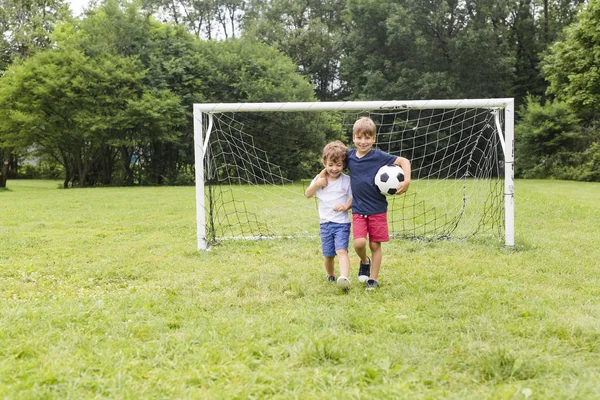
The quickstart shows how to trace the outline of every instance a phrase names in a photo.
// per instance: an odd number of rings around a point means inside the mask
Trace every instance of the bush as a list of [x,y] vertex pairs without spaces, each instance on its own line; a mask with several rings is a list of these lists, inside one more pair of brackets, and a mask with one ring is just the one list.
[[515,163],[517,170],[516,176],[523,178],[546,178],[588,181],[600,181],[599,161],[600,141],[594,127],[586,129],[580,125],[580,121],[565,103],[554,101],[542,105],[537,98],[529,97],[525,106],[520,109],[521,120],[515,129],[516,142]]
[[54,163],[47,163],[43,162],[39,164],[41,165],[27,164],[19,165],[15,173],[13,178],[20,179],[60,179],[64,176],[64,172],[62,166]]
[[556,172],[557,178],[561,179],[594,182],[600,182],[600,142],[594,142],[584,153],[578,153],[577,162],[566,166],[562,170],[562,174],[559,175],[558,171]]

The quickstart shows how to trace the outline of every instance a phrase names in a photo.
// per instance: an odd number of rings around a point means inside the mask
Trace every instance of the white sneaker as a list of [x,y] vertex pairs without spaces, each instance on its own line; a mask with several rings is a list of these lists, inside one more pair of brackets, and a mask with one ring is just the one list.
[[337,279],[337,283],[338,287],[345,290],[349,288],[351,284],[350,280],[347,277],[341,276]]

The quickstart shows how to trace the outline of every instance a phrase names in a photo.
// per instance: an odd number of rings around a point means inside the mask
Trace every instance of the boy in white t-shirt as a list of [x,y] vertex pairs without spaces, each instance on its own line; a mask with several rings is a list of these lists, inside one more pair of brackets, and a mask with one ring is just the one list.
[[336,254],[339,260],[340,276],[337,280],[337,285],[343,289],[348,289],[350,285],[349,275],[350,263],[348,252],[348,247],[351,223],[348,212],[352,204],[352,195],[349,176],[342,173],[345,163],[347,148],[341,141],[334,141],[326,145],[323,150],[322,161],[327,173],[325,177],[317,175],[305,192],[305,197],[310,198],[316,195],[319,201],[320,233],[325,268],[329,282],[336,282],[334,267],[334,261]]

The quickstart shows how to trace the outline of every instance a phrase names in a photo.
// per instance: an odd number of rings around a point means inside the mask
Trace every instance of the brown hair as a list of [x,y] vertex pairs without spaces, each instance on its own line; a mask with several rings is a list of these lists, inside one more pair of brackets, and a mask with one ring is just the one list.
[[346,158],[347,148],[341,141],[337,140],[327,144],[323,149],[322,156],[322,161],[324,165],[330,160],[336,162],[342,161],[344,163]]
[[371,118],[367,117],[361,117],[354,123],[353,128],[353,136],[362,135],[369,137],[376,137],[376,128],[375,124]]

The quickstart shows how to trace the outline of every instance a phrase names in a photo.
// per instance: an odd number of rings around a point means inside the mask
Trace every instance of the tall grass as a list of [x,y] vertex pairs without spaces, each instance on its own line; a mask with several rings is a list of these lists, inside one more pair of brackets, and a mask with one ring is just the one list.
[[[9,181],[9,190],[0,192],[0,398],[217,398],[312,398],[577,399],[596,398],[600,390],[600,190],[600,184],[547,181],[516,181],[516,247],[512,250],[493,240],[426,243],[395,240],[385,245],[380,290],[367,293],[355,278],[347,294],[325,282],[318,239],[227,242],[207,252],[196,252],[194,188],[174,187],[61,190],[55,181]],[[358,258],[351,252],[354,275]]]

